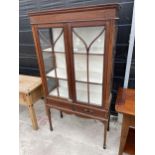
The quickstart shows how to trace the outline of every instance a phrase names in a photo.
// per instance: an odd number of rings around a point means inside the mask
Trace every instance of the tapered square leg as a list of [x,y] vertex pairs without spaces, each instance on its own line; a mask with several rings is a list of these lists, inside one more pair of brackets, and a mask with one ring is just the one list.
[[108,122],[104,123],[104,141],[103,148],[106,149],[106,145],[107,133]]
[[49,120],[50,130],[53,131],[53,129],[51,117],[51,113],[50,108],[46,108],[47,110],[47,115]]
[[63,113],[64,112],[60,111],[60,117],[63,118]]

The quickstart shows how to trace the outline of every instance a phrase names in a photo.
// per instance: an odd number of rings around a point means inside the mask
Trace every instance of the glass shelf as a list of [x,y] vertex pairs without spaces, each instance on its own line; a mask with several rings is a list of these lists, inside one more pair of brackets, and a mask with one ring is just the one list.
[[[88,54],[93,55],[103,55],[105,53],[101,50],[103,49],[93,49],[91,52],[90,50]],[[85,52],[82,48],[81,50],[79,49],[80,50],[74,49],[74,53],[77,54],[87,54],[86,51]]]
[[[48,52],[51,53],[52,52],[52,48],[46,48],[41,50],[44,52]],[[60,50],[58,51],[54,51],[54,53],[62,53],[63,55],[64,51]]]
[[[93,52],[89,53],[89,55],[99,55],[103,56],[105,54],[102,52],[94,50]],[[75,54],[80,55],[85,55],[88,54],[84,51],[77,51],[79,52],[74,51]],[[52,49],[50,48],[45,48],[47,49],[43,49],[42,52],[46,52],[49,53],[47,52],[52,53]],[[57,54],[61,53],[59,54],[64,54],[64,52],[62,51],[54,51],[55,54],[59,53]]]
[[[101,53],[97,53],[97,51],[94,51],[94,53],[88,53],[88,56],[89,55],[93,55],[96,56],[94,55],[99,56],[103,56],[105,54]],[[87,53],[85,53],[81,51],[79,52],[74,52],[74,54],[79,55],[87,55]],[[61,53],[62,53],[62,52],[61,51]]]
[[[63,68],[57,68],[56,70],[57,74],[57,78],[66,79],[67,81],[67,77],[66,70]],[[56,78],[55,71],[55,69],[52,70],[45,75],[48,77]]]
[[44,52],[52,52],[52,48],[46,48],[41,50]]
[[[90,78],[88,83],[101,84],[102,84],[102,77],[101,73],[97,72],[91,72],[89,73],[91,78]],[[67,76],[66,71],[64,68],[57,68],[56,70],[57,74],[57,78],[65,80],[67,80]],[[81,82],[87,83],[85,82],[87,82],[87,78],[84,76],[86,72],[87,71],[77,71],[79,76],[77,76],[78,81],[77,79],[76,81]],[[46,76],[50,78],[56,78],[55,73],[55,69],[53,69],[47,73]]]

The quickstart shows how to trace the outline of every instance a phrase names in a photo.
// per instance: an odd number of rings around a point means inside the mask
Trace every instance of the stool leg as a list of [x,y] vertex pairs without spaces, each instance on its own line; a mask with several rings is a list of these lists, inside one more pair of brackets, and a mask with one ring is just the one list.
[[47,115],[49,120],[50,130],[53,131],[53,129],[51,117],[51,113],[50,108],[46,108],[47,110]]
[[106,149],[106,145],[107,133],[108,122],[104,123],[104,141],[103,148]]
[[60,117],[63,118],[63,113],[64,112],[60,111]]
[[35,112],[33,106],[34,105],[28,105],[29,114],[32,122],[32,126],[34,130],[37,130],[38,128],[38,126]]
[[35,112],[32,101],[31,96],[31,94],[28,94],[26,95],[27,105],[30,117],[32,122],[32,126],[34,130],[37,130],[38,128],[38,126]]

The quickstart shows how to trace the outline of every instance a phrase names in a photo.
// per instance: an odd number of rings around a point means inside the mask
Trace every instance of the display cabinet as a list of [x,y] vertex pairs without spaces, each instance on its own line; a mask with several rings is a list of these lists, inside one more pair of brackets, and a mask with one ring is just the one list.
[[54,128],[52,128],[51,113],[50,108],[55,108],[61,111],[70,114],[75,114],[82,117],[96,119],[102,121],[104,124],[104,149],[106,146],[106,139],[109,117],[109,111],[111,95],[112,73],[113,59],[115,40],[115,35],[116,27],[115,22],[117,18],[118,5],[100,5],[98,6],[94,6],[78,8],[62,9],[29,13],[36,50],[45,96],[45,102],[51,130]]

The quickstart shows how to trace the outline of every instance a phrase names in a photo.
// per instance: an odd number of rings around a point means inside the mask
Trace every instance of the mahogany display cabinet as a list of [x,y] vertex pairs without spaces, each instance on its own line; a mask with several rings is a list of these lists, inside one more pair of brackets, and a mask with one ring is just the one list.
[[29,13],[30,21],[32,28],[33,35],[42,81],[44,90],[47,113],[49,119],[50,129],[52,130],[51,112],[50,109],[54,108],[69,114],[74,114],[82,117],[94,119],[102,121],[104,124],[104,143],[103,147],[106,148],[106,138],[109,119],[109,111],[111,96],[112,77],[113,67],[113,62],[116,33],[116,23],[118,12],[118,5],[112,4],[114,5],[102,5],[77,8],[57,9],[48,11],[34,12]]

